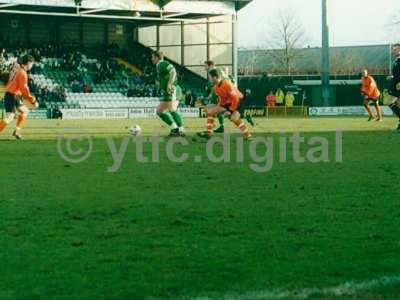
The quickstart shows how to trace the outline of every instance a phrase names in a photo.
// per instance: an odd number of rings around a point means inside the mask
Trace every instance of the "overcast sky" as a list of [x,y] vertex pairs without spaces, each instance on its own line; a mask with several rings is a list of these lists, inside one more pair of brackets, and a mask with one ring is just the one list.
[[[332,46],[353,45],[382,44],[392,42],[396,39],[393,35],[393,29],[389,26],[391,18],[396,10],[400,12],[400,0],[328,0],[330,36],[330,41]],[[279,11],[289,8],[296,11],[300,22],[302,22],[307,33],[310,46],[319,46],[321,42],[320,34],[321,20],[321,0],[254,0],[239,13],[239,46],[249,48],[260,46],[260,37],[264,35],[270,21],[268,20],[274,19]]]

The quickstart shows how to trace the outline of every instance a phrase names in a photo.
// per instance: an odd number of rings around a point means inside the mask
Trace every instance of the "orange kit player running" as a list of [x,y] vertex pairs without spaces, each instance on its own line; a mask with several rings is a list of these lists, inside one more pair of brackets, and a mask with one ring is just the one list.
[[31,95],[28,86],[28,77],[27,72],[32,69],[34,58],[29,55],[24,55],[14,67],[10,74],[9,80],[6,87],[6,93],[4,97],[4,104],[6,113],[6,117],[0,121],[0,132],[2,132],[7,126],[10,123],[14,120],[16,113],[18,113],[16,128],[13,133],[13,136],[17,139],[21,139],[22,137],[20,132],[24,124],[29,112],[28,107],[24,103],[23,98],[25,99],[36,108],[39,107],[35,97]]
[[231,81],[223,79],[220,73],[215,68],[209,72],[209,75],[214,91],[219,98],[219,103],[215,105],[211,105],[207,106],[205,110],[207,115],[207,131],[198,134],[200,137],[209,138],[213,132],[215,116],[216,117],[223,114],[231,120],[241,131],[246,139],[251,138],[251,134],[245,123],[242,120],[238,109],[243,96],[241,93],[234,85]]
[[[376,121],[382,121],[383,117],[381,107],[379,106],[379,102],[380,92],[377,86],[377,84],[373,77],[368,74],[368,70],[364,70],[363,72],[362,81],[362,85],[361,92],[364,97],[364,105],[369,115],[369,117],[368,121],[370,121],[374,119],[376,119]],[[376,112],[377,116],[376,117],[374,116],[370,107],[370,102],[372,102],[375,107]]]

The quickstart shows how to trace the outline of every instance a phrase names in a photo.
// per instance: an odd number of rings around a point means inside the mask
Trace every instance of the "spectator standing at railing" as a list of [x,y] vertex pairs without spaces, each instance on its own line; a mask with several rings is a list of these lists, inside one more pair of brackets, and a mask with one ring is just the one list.
[[392,98],[390,94],[389,93],[388,89],[384,89],[381,97],[381,102],[382,100],[383,105],[388,106],[391,104],[392,100]]
[[276,98],[276,105],[279,106],[283,106],[284,104],[285,96],[284,92],[280,89],[279,88],[275,94]]
[[38,92],[38,88],[31,77],[28,76],[28,85],[29,89],[31,92],[31,93],[36,95]]
[[288,92],[285,98],[285,103],[286,107],[292,107],[294,106],[295,98],[295,97],[292,92]]
[[195,100],[191,90],[189,90],[186,92],[185,99],[185,105],[189,107],[193,107],[194,105]]
[[272,92],[274,91],[270,91],[266,98],[266,106],[271,107],[275,107],[276,103],[276,97],[274,93]]

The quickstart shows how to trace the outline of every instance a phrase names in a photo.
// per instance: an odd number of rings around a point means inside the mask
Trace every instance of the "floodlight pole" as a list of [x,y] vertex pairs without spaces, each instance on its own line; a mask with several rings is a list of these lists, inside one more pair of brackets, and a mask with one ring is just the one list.
[[232,66],[232,75],[236,83],[238,84],[238,35],[237,37],[238,29],[238,19],[237,12],[235,12],[232,16]]
[[392,70],[393,59],[392,44],[393,43],[389,43],[389,70],[388,74],[391,74]]
[[327,16],[327,0],[321,0],[322,8],[322,44],[321,67],[322,87],[322,91],[323,105],[326,107],[330,105],[330,84],[329,71],[330,67],[329,38],[329,30]]

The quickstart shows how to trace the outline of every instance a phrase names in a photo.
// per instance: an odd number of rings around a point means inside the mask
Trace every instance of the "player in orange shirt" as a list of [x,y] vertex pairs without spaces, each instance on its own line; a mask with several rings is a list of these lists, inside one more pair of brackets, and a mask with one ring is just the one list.
[[[362,81],[362,85],[361,92],[364,98],[364,105],[369,115],[369,121],[376,119],[376,121],[382,121],[383,119],[382,111],[380,105],[379,107],[379,102],[380,92],[377,86],[376,82],[373,77],[368,74],[368,70],[364,70],[363,72]],[[375,107],[377,117],[374,116],[370,107],[370,102],[372,102]]]
[[222,78],[221,74],[216,70],[214,69],[209,72],[209,76],[212,83],[214,91],[219,98],[219,102],[215,105],[211,105],[207,106],[206,110],[207,118],[207,131],[197,134],[202,137],[209,138],[213,132],[214,124],[215,117],[222,114],[229,118],[241,131],[246,139],[251,138],[251,134],[245,123],[242,121],[241,116],[238,110],[240,103],[243,98],[243,94],[237,89],[231,81]]
[[33,57],[29,55],[25,55],[20,59],[19,63],[16,63],[10,74],[9,80],[6,87],[6,93],[4,97],[4,104],[6,113],[6,117],[0,121],[0,132],[2,132],[7,126],[10,123],[14,120],[16,114],[18,113],[17,123],[13,135],[17,139],[22,139],[21,131],[30,109],[24,104],[24,99],[34,106],[36,108],[38,107],[38,103],[35,97],[31,95],[28,86],[28,76],[27,72],[30,71],[33,66],[34,61]]

